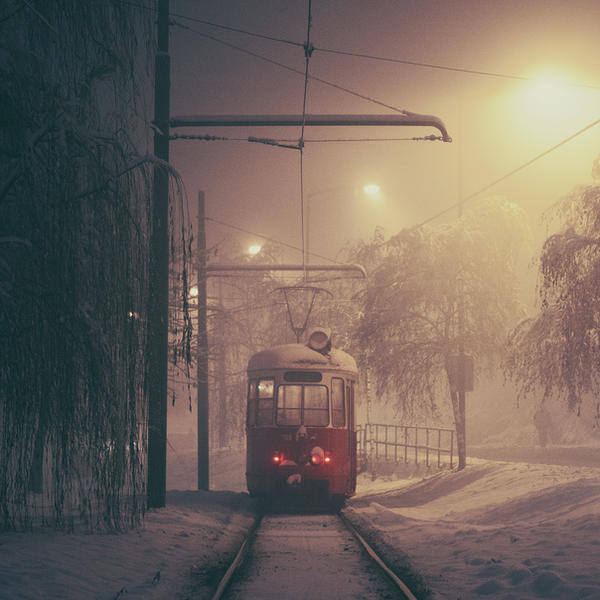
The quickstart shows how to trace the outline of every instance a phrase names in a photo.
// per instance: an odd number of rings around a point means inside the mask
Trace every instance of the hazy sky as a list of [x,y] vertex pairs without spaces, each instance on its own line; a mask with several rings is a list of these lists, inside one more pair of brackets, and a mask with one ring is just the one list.
[[[388,1],[313,0],[311,42],[317,47],[310,60],[310,74],[401,109],[436,115],[443,120],[455,142],[391,142],[307,143],[304,153],[304,189],[311,202],[310,250],[332,257],[344,240],[370,236],[376,225],[383,225],[388,235],[428,218],[457,201],[460,183],[466,196],[539,154],[600,117],[600,90],[585,87],[541,88],[531,82],[338,55],[322,51],[330,49],[521,77],[546,75],[589,86],[600,86],[597,27],[600,20],[600,4],[596,1],[517,1],[509,0]],[[304,77],[209,39],[202,33],[304,71],[304,55],[302,47],[253,37],[174,17],[176,22],[195,31],[176,26],[171,29],[172,82],[171,114],[301,114]],[[174,141],[171,147],[172,164],[182,173],[192,207],[201,188],[206,194],[208,216],[300,247],[300,160],[298,151],[242,142]],[[589,182],[592,163],[600,147],[600,124],[526,170],[502,182],[482,197],[499,194],[522,205],[536,224],[542,211],[575,185]],[[294,42],[306,41],[308,2],[301,0],[273,1],[171,0],[171,12]],[[391,110],[314,81],[308,82],[307,113],[385,113]],[[438,132],[424,128],[309,128],[305,132],[306,139],[412,137]],[[299,138],[299,129],[203,129],[178,133],[205,133],[215,135]],[[232,235],[244,246],[260,240],[212,223],[208,232],[210,244]],[[381,198],[369,201],[357,190],[370,181],[382,186]]]

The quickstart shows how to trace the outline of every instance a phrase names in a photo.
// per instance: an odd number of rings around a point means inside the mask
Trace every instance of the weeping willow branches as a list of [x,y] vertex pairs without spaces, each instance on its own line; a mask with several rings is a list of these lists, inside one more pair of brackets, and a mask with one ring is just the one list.
[[507,368],[520,387],[521,394],[526,395],[536,391],[542,392],[544,399],[555,391],[563,398],[570,409],[579,408],[583,395],[590,393],[597,394],[600,383],[600,297],[598,293],[600,282],[600,185],[578,187],[560,203],[556,212],[561,221],[562,230],[550,236],[544,244],[540,259],[540,289],[541,307],[537,316],[522,323],[514,330],[510,342],[510,351]]
[[[26,528],[40,522],[54,525],[123,528],[138,521],[144,509],[146,396],[143,351],[145,345],[152,169],[165,167],[149,154],[151,128],[148,123],[153,22],[146,14],[118,2],[30,1],[0,22],[0,78],[4,83],[0,102],[0,454],[0,528]],[[173,179],[174,198],[181,197],[177,180]]]

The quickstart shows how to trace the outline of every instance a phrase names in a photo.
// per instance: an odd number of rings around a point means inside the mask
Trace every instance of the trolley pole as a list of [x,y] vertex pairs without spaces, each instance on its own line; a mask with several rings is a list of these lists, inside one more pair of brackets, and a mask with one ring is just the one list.
[[[169,276],[168,213],[169,193],[169,176],[165,167],[155,166],[153,182],[152,223],[149,278],[149,293],[147,329],[148,434],[147,503],[150,508],[164,507],[166,500],[166,456],[168,368],[168,310]],[[158,0],[158,19],[157,23],[158,45],[155,61],[155,116],[154,155],[167,163],[169,159],[169,124],[170,58],[168,53],[169,31],[169,0]]]
[[197,361],[197,415],[198,489],[208,491],[209,487],[209,399],[208,376],[208,346],[207,323],[207,280],[206,257],[205,206],[204,192],[200,191],[198,195],[198,285],[198,338]]

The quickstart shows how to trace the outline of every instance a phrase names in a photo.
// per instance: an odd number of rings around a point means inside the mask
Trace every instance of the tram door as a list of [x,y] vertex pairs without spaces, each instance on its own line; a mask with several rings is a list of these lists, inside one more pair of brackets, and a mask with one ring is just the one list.
[[349,386],[347,387],[348,405],[348,426],[349,430],[348,434],[350,465],[350,488],[353,492],[356,488],[357,468],[357,453],[356,442],[355,419],[354,399],[355,381],[349,381]]

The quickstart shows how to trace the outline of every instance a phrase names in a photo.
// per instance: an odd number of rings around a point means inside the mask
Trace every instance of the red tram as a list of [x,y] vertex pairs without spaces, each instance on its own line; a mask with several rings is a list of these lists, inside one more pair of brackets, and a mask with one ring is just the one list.
[[329,331],[322,329],[312,331],[306,345],[298,343],[281,345],[253,354],[248,364],[247,447],[247,486],[251,495],[265,498],[294,497],[324,498],[333,505],[341,505],[346,497],[353,495],[356,485],[356,436],[354,418],[354,400],[358,374],[355,360],[345,352],[331,348]]

